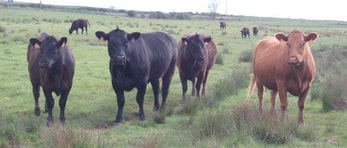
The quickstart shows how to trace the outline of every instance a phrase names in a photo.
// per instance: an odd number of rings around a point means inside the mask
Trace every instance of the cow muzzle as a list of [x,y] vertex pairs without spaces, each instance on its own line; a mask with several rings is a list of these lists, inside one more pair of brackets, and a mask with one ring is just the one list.
[[117,57],[113,58],[113,63],[118,66],[125,66],[126,62],[126,57],[124,56],[115,56]]
[[300,66],[301,64],[300,59],[299,61],[298,57],[294,56],[290,56],[292,57],[289,57],[288,62],[289,65],[293,65]]
[[54,63],[53,61],[49,60],[40,60],[38,64],[39,64],[39,67],[43,69],[47,69],[51,68]]

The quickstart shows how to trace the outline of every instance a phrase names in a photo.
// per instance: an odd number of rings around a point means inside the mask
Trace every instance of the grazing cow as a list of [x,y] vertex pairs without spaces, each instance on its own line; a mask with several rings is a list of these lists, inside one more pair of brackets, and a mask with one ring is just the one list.
[[253,51],[253,74],[252,76],[247,99],[249,100],[255,84],[256,84],[258,91],[259,107],[260,113],[262,110],[262,104],[264,87],[265,87],[271,90],[271,110],[273,114],[275,111],[275,99],[278,92],[279,94],[281,107],[282,119],[284,119],[286,112],[288,103],[287,100],[287,91],[291,94],[299,97],[298,104],[299,111],[298,120],[299,123],[304,123],[303,113],[305,100],[309,90],[312,81],[315,75],[315,61],[308,43],[317,39],[318,35],[317,33],[311,33],[307,35],[298,30],[293,30],[287,35],[280,33],[277,34],[273,37],[266,38],[258,42]]
[[71,26],[69,30],[69,34],[72,34],[73,31],[76,30],[76,34],[78,34],[78,29],[81,28],[82,30],[82,35],[84,31],[84,27],[86,31],[86,35],[87,34],[87,30],[88,26],[90,27],[89,21],[86,19],[77,19],[79,20],[75,20],[73,21]]
[[253,36],[257,36],[257,35],[259,31],[259,29],[256,25],[255,28],[254,26],[252,30],[253,32]]
[[227,26],[226,22],[222,21],[221,23],[220,21],[220,30],[223,30],[221,31],[226,30],[226,24]]
[[[110,58],[109,68],[112,79],[112,85],[117,96],[118,110],[115,122],[115,126],[121,123],[124,104],[125,104],[124,91],[129,91],[136,87],[137,89],[136,101],[139,107],[139,119],[144,121],[145,117],[143,106],[147,83],[151,83],[154,96],[154,110],[165,109],[166,100],[168,95],[169,87],[174,73],[177,54],[177,43],[174,38],[173,38],[166,33],[162,32],[142,33],[136,32],[129,34],[118,28],[108,33],[105,33],[101,31],[96,32],[96,37],[100,40],[108,40],[108,51]],[[159,79],[162,78],[162,102],[160,107],[158,95],[159,93]]]
[[241,33],[242,38],[246,38],[248,36],[249,39],[250,37],[249,28],[247,27],[245,27],[240,31]]
[[39,100],[40,92],[40,87],[41,85],[46,99],[46,109],[48,113],[48,117],[47,122],[48,125],[53,122],[52,110],[54,106],[54,99],[52,95],[53,91],[57,96],[60,96],[59,102],[60,110],[60,120],[63,125],[65,122],[65,107],[68,95],[72,86],[72,84],[74,73],[75,62],[74,57],[70,48],[66,45],[67,41],[67,37],[63,37],[58,41],[54,36],[50,36],[46,33],[42,33],[38,38],[31,38],[28,47],[27,57],[28,63],[28,69],[30,78],[32,85],[33,90],[33,94],[35,101],[35,114],[39,116],[40,114]]
[[[185,35],[178,44],[178,52],[177,65],[182,86],[182,96],[181,103],[185,105],[187,86],[187,80],[192,81],[192,96],[196,95],[195,94],[195,88],[197,92],[197,98],[201,97],[200,96],[200,92],[201,82],[203,85],[202,92],[203,96],[205,92],[205,87],[209,71],[215,63],[216,59],[217,51],[215,43],[209,35],[198,33],[191,33]],[[197,78],[197,84],[195,82]]]

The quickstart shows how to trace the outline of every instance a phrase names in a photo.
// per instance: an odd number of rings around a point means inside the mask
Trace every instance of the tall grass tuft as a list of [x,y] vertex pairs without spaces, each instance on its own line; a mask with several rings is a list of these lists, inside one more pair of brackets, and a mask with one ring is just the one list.
[[[314,83],[314,84],[310,92],[311,98],[320,100],[322,103],[322,110],[325,111],[338,110],[342,110],[347,109],[347,82],[346,78],[347,74],[342,67],[344,67],[347,63],[347,59],[343,53],[345,51],[334,49],[329,49],[327,54],[323,55],[317,63],[318,71],[322,71],[322,75],[319,83]],[[339,44],[334,46],[339,47]]]
[[43,139],[43,143],[46,147],[57,148],[78,148],[97,147],[103,147],[104,143],[100,140],[98,135],[95,135],[87,131],[82,129],[78,129],[70,127],[65,127],[60,124],[56,124],[50,127],[45,127],[42,129],[41,136],[42,141]]
[[240,62],[252,62],[252,59],[253,55],[252,51],[246,50],[248,51],[245,51],[241,52],[241,53],[238,60]]
[[215,87],[213,91],[215,98],[223,98],[227,96],[233,95],[237,95],[240,89],[243,88],[247,87],[249,80],[250,69],[245,67],[240,67],[242,68],[236,69],[228,76],[220,81]]
[[217,55],[215,64],[225,65],[224,64],[223,55],[219,53]]
[[233,129],[233,125],[234,125],[232,116],[231,112],[225,111],[219,111],[215,112],[211,111],[212,112],[208,112],[203,116],[195,120],[192,125],[192,133],[193,137],[197,140],[200,140],[206,138],[214,137],[220,139],[224,139],[230,136],[231,132]]

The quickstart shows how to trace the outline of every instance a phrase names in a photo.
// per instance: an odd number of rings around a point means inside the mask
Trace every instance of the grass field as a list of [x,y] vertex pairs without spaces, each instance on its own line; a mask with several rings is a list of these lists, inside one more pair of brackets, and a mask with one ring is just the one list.
[[[287,33],[293,29],[300,29],[306,33],[317,32],[320,37],[311,45],[317,64],[317,79],[313,86],[316,96],[332,96],[327,92],[340,92],[339,97],[346,98],[347,48],[347,22],[292,19],[246,17],[238,17],[227,20],[227,34],[223,36],[219,28],[219,20],[213,20],[194,18],[190,20],[174,20],[131,18],[115,15],[111,13],[106,14],[94,12],[67,11],[51,9],[42,10],[31,8],[7,8],[0,6],[0,130],[0,147],[133,147],[347,147],[347,115],[345,110],[339,110],[331,109],[327,111],[323,109],[324,103],[321,99],[311,97],[312,93],[307,97],[305,107],[305,126],[296,125],[297,113],[297,98],[289,94],[288,123],[284,123],[278,127],[260,119],[256,112],[257,102],[254,94],[252,103],[248,106],[244,104],[249,78],[251,62],[240,60],[251,56],[252,48],[257,41],[267,36],[272,36],[278,32]],[[138,108],[135,98],[136,89],[125,94],[126,100],[123,117],[125,122],[117,127],[112,127],[117,110],[116,97],[111,85],[108,64],[107,44],[99,41],[94,34],[97,30],[108,32],[116,28],[116,25],[127,32],[136,32],[166,31],[178,41],[185,34],[189,32],[203,32],[211,35],[217,44],[218,55],[223,64],[216,64],[210,72],[207,85],[208,95],[196,103],[195,98],[190,98],[191,102],[185,107],[180,107],[181,86],[177,71],[172,81],[167,102],[168,109],[163,118],[160,113],[153,112],[153,99],[152,91],[149,84],[145,98],[145,107],[146,121],[139,121],[137,116]],[[27,68],[26,53],[29,39],[37,36],[42,32],[46,32],[59,38],[64,36],[68,38],[67,44],[72,48],[76,61],[76,70],[72,89],[67,101],[66,112],[66,126],[62,127],[59,123],[59,107],[56,102],[53,112],[55,125],[49,128],[45,126],[47,114],[38,117],[34,115],[34,102]],[[89,20],[91,25],[86,35],[67,34],[72,21],[79,18],[85,18]],[[260,29],[258,36],[247,39],[241,39],[240,30],[245,26],[251,28],[258,25]],[[269,97],[267,92],[264,104],[268,111],[270,104]],[[40,99],[41,109],[45,106],[42,92]],[[246,118],[237,120],[240,114]],[[159,125],[157,119],[165,120]],[[191,87],[189,82],[188,93]]]

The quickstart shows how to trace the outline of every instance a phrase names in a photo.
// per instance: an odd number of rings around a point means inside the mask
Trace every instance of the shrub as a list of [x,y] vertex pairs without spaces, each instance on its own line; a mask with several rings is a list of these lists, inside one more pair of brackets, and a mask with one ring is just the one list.
[[166,115],[164,112],[158,112],[160,113],[156,113],[153,118],[154,122],[158,124],[164,124],[165,123]]
[[215,97],[218,98],[222,98],[226,96],[232,95],[236,95],[241,88],[243,88],[247,87],[249,80],[250,69],[248,68],[242,67],[238,69],[235,69],[232,74],[223,79],[218,83],[217,84],[213,92]]
[[224,62],[222,54],[217,53],[219,54],[217,54],[215,65],[216,64],[224,65]]
[[241,62],[251,62],[252,60],[253,55],[252,51],[243,51],[240,55],[238,61]]
[[3,33],[7,30],[3,27],[1,26],[0,26],[0,32]]

